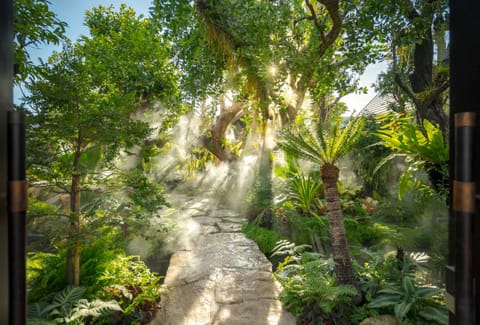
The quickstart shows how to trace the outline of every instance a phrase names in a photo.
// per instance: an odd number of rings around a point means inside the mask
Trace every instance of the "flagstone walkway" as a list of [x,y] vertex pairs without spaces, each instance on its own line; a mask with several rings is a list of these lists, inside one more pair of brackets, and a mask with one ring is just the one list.
[[162,299],[161,308],[151,324],[170,325],[295,325],[295,319],[291,314],[284,310],[278,298],[281,288],[272,275],[271,264],[261,252],[255,242],[245,237],[241,230],[242,222],[246,220],[236,213],[220,207],[213,198],[195,199],[186,197],[177,214],[179,224],[183,225],[181,244],[171,258],[169,267],[165,278],[164,287],[168,290],[167,297]]

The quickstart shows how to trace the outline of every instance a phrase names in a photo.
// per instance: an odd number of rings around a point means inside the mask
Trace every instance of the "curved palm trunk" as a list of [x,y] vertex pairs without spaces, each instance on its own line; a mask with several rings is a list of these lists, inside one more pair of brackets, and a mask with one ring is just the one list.
[[337,183],[339,175],[339,169],[332,164],[326,163],[321,168],[321,177],[323,182],[328,214],[330,236],[331,238],[333,259],[334,259],[336,265],[335,269],[337,280],[337,284],[350,284],[359,290],[359,285],[354,272],[352,264],[344,225],[339,193]]

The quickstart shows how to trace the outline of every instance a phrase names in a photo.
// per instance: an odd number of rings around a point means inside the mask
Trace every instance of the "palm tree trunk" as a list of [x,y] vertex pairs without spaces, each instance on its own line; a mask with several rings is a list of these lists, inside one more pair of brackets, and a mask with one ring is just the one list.
[[339,193],[337,183],[339,175],[339,171],[337,167],[332,164],[326,163],[321,168],[321,176],[324,186],[324,190],[328,212],[329,228],[332,246],[332,254],[336,265],[335,269],[337,280],[337,284],[350,284],[359,290],[359,285],[354,273],[344,225]]

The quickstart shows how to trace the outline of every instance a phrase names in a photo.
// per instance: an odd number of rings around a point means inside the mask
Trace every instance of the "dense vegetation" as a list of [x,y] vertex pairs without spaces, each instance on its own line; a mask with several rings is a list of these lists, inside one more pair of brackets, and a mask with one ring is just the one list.
[[[27,91],[18,109],[26,112],[28,119],[28,179],[30,185],[28,279],[29,318],[35,322],[132,324],[149,322],[159,304],[161,276],[149,269],[148,258],[159,254],[172,228],[165,189],[172,189],[223,165],[229,172],[215,191],[229,207],[241,209],[250,221],[242,228],[274,263],[276,279],[284,286],[282,301],[304,324],[357,324],[369,317],[388,315],[413,324],[448,323],[443,297],[447,228],[447,192],[448,128],[446,108],[448,83],[448,8],[445,0],[411,1],[274,0],[176,1],[153,0],[149,17],[138,16],[131,8],[96,7],[84,14],[89,34],[70,41],[64,35],[66,24],[58,20],[45,0],[16,1],[16,82]],[[389,68],[378,78],[377,89],[391,100],[388,114],[350,118],[341,99],[348,93],[364,91],[357,82],[368,64],[385,61]],[[60,50],[36,65],[28,58],[28,46],[50,42],[61,45]],[[140,256],[132,243],[139,241],[150,248]],[[246,164],[255,164],[255,175],[241,176]],[[194,196],[207,189],[182,188]]]

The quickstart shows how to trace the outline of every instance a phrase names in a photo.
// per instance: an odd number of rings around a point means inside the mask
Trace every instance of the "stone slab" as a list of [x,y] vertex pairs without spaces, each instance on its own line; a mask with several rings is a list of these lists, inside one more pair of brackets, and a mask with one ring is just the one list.
[[[283,308],[278,298],[282,288],[273,277],[271,264],[255,243],[241,232],[241,226],[245,218],[241,218],[237,213],[224,209],[216,209],[212,200],[201,200],[188,204],[188,210],[183,216],[199,224],[199,233],[184,231],[182,235],[194,237],[183,239],[188,243],[187,248],[176,252],[172,255],[164,283],[164,290],[169,293],[161,302],[161,309],[151,324],[162,325],[292,325],[296,323],[295,318]],[[209,207],[213,207],[208,215],[204,213]]]

